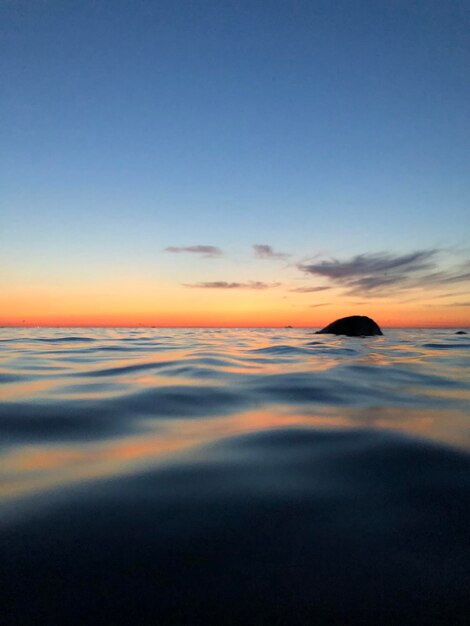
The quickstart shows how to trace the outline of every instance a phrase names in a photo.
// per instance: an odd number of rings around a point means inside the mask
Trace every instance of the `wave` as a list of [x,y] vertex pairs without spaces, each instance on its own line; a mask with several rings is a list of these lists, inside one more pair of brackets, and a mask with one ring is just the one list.
[[466,623],[469,608],[466,582],[470,540],[468,526],[470,474],[468,343],[438,331],[390,331],[378,341],[323,336],[313,339],[310,329],[281,330],[117,329],[56,330],[0,329],[0,440],[2,513],[0,531],[3,559],[0,582],[7,609],[2,616],[6,624],[118,623],[161,624],[349,624]]
[[[180,624],[205,623],[210,618],[219,623],[343,623],[433,623],[445,613],[447,623],[464,624],[468,603],[464,564],[470,555],[467,523],[470,461],[469,456],[446,447],[378,431],[325,431],[283,428],[224,439],[199,451],[197,456],[128,476],[76,487],[55,500],[35,501],[35,514],[16,513],[3,531],[5,542],[2,592],[22,624],[31,623],[47,602],[47,623],[67,623],[72,616],[75,621],[126,623],[135,617],[138,604],[139,623]],[[30,583],[27,603],[23,592],[26,579]]]
[[438,342],[431,343],[427,343],[421,345],[424,348],[435,350],[461,350],[470,348],[470,341],[465,343],[450,342],[444,343],[436,343]]

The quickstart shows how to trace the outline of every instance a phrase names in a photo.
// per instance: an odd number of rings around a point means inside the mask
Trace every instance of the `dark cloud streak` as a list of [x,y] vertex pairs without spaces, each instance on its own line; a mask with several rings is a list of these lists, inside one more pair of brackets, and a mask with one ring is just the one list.
[[290,292],[301,293],[309,293],[320,292],[322,291],[331,289],[333,287],[327,286],[319,286],[317,287],[301,287],[290,289]]
[[438,250],[431,249],[413,252],[405,255],[397,255],[387,252],[382,253],[358,255],[349,260],[343,261],[334,259],[313,263],[305,263],[298,266],[301,271],[308,274],[328,279],[336,285],[345,288],[348,295],[366,295],[370,296],[393,293],[406,289],[442,286],[470,281],[470,266],[469,262],[444,270],[439,269],[437,265],[438,257]]
[[262,244],[253,244],[254,252],[254,256],[259,259],[274,259],[283,260],[288,258],[292,255],[286,253],[278,252],[274,251],[272,247],[268,245]]
[[225,290],[238,289],[263,290],[278,287],[281,283],[266,283],[259,281],[251,281],[243,283],[241,282],[215,281],[210,282],[202,282],[191,284],[184,284],[182,285],[189,288],[212,289],[223,289]]
[[348,261],[331,260],[318,263],[299,266],[304,271],[311,274],[323,276],[334,280],[353,279],[360,277],[369,278],[394,274],[398,277],[404,273],[414,272],[420,270],[433,268],[431,260],[437,251],[431,250],[429,251],[419,251],[406,255],[398,256],[387,253],[357,255]]
[[196,245],[192,246],[181,247],[175,246],[170,246],[164,249],[166,252],[175,253],[188,253],[204,255],[204,256],[209,257],[221,256],[223,252],[221,249],[215,246],[207,245]]

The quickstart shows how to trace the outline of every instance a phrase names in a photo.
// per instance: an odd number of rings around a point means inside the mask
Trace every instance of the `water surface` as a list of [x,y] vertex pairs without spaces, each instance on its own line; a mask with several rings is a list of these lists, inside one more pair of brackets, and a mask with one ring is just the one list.
[[387,330],[385,336],[364,339],[317,335],[310,329],[209,330],[189,329],[0,329],[0,386],[2,583],[7,623],[28,624],[102,623],[197,624],[290,624],[465,623],[468,608],[469,498],[470,337],[451,330]]

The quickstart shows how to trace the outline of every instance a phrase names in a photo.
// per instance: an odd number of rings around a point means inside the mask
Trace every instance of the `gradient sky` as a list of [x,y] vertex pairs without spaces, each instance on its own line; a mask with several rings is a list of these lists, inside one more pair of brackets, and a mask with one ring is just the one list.
[[384,326],[468,326],[470,315],[470,2],[453,0],[258,1],[27,0],[0,0],[0,324],[115,325],[322,325],[343,314],[369,314]]

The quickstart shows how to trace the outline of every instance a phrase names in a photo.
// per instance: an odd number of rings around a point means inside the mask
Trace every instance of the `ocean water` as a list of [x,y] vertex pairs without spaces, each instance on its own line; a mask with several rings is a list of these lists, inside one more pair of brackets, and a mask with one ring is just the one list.
[[1,576],[2,624],[178,624],[468,624],[470,473],[470,335],[456,335],[454,330],[386,330],[383,337],[353,338],[317,335],[310,329],[0,329]]

